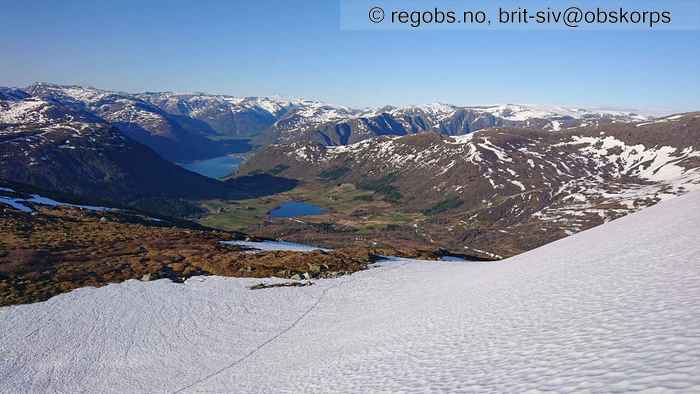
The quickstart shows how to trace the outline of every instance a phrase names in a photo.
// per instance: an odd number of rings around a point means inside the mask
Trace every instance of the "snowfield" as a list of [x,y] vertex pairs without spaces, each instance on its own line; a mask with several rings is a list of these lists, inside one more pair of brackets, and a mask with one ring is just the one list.
[[128,281],[99,289],[83,288],[38,304],[0,308],[0,392],[198,393],[399,392],[560,392],[700,392],[700,193],[694,192],[498,263],[425,262],[398,259],[347,277],[319,280],[307,287],[247,290],[261,280],[198,276],[181,285],[162,280],[151,282]]

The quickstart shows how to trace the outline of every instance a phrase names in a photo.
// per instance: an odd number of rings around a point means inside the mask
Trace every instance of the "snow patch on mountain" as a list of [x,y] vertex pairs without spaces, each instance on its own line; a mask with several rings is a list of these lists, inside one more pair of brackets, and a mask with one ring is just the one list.
[[483,143],[478,144],[478,146],[496,155],[498,160],[506,162],[512,162],[512,160],[504,150],[499,147],[492,144],[487,137],[483,138]]
[[686,172],[685,168],[676,164],[685,160],[693,158],[700,158],[700,152],[690,146],[680,149],[670,146],[660,146],[648,148],[641,144],[633,145],[628,145],[612,136],[600,137],[588,137],[572,136],[572,142],[563,144],[581,145],[580,151],[590,154],[597,162],[599,167],[610,165],[617,169],[618,175],[632,175],[654,181],[665,181],[680,177]]
[[453,136],[447,140],[448,143],[457,144],[466,144],[470,142],[473,138],[475,134],[474,133],[470,133],[468,134]]

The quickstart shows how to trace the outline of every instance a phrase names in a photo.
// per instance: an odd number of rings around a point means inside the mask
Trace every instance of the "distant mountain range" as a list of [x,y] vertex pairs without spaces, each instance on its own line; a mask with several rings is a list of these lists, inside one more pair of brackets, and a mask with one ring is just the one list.
[[565,128],[619,122],[628,122],[650,118],[632,113],[609,111],[593,111],[560,107],[515,105],[508,105],[473,107],[461,107],[444,104],[432,104],[421,106],[399,107],[386,107],[376,110],[359,112],[352,115],[331,121],[314,123],[304,122],[277,122],[275,142],[315,141],[327,145],[344,145],[379,136],[392,135],[398,136],[416,134],[424,132],[435,132],[445,135],[459,135],[493,127],[512,127],[555,131]]
[[491,127],[521,127],[554,130],[570,127],[603,123],[646,120],[650,117],[630,112],[570,108],[557,106],[507,105],[472,107],[462,107],[445,104],[431,104],[420,106],[399,107],[387,106],[375,109],[356,109],[309,100],[289,100],[276,98],[256,97],[243,98],[221,95],[161,93],[145,93],[136,96],[157,106],[168,113],[191,117],[204,122],[221,134],[239,137],[255,137],[259,143],[285,143],[297,141],[314,141],[329,145],[343,145],[382,135],[405,135],[433,131],[448,135],[456,135]]
[[188,161],[222,155],[228,152],[243,151],[249,148],[244,142],[229,139],[252,138],[256,145],[302,141],[313,141],[329,145],[343,145],[382,135],[405,135],[431,131],[449,135],[457,135],[491,127],[516,127],[549,130],[604,123],[645,120],[649,117],[630,112],[582,109],[552,106],[510,105],[464,107],[442,104],[402,107],[387,106],[375,109],[356,109],[309,100],[266,97],[240,97],[204,94],[148,93],[133,94],[82,87],[37,83],[23,89],[3,89],[10,94],[31,96],[56,102],[71,109],[89,112],[112,124],[127,136],[150,147],[167,159],[173,161]]

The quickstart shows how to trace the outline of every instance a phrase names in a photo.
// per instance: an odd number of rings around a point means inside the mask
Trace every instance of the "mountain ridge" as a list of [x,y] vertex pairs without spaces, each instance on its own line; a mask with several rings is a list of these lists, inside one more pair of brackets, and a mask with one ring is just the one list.
[[402,106],[385,105],[380,107],[360,109],[313,100],[272,97],[243,97],[218,94],[158,92],[129,93],[72,85],[35,83],[24,90],[44,98],[50,97],[66,104],[80,104],[113,123],[129,136],[153,148],[164,156],[176,161],[191,158],[176,145],[180,138],[192,150],[200,150],[197,156],[219,154],[222,150],[214,147],[206,137],[217,135],[232,138],[251,138],[259,144],[313,140],[328,145],[342,145],[382,135],[402,135],[433,131],[449,135],[462,134],[490,127],[522,127],[551,130],[610,122],[627,122],[648,120],[652,117],[629,111],[598,109],[594,110],[563,106],[511,104],[498,105],[464,106],[440,103]]

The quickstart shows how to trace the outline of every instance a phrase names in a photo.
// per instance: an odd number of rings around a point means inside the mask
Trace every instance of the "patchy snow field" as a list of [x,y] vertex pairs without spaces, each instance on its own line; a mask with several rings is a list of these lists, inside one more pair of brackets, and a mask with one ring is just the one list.
[[377,268],[336,279],[317,280],[312,287],[247,290],[261,280],[198,276],[181,285],[162,280],[151,282],[130,281],[98,289],[86,288],[52,298],[46,302],[0,309],[0,392],[198,393],[401,392],[639,392],[700,393],[700,193],[691,193],[499,263],[390,261]]

